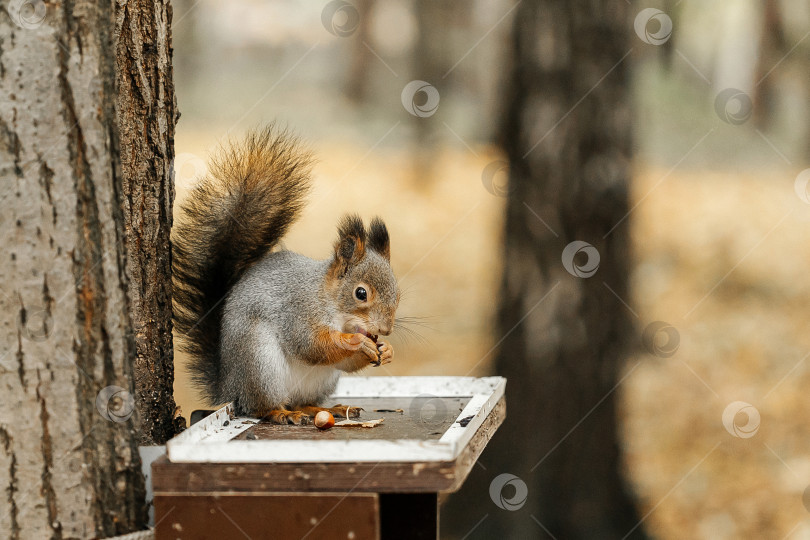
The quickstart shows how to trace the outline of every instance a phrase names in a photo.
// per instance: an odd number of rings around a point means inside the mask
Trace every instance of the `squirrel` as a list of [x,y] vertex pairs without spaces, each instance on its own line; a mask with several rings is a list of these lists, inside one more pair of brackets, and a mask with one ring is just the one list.
[[357,417],[361,408],[342,405],[319,406],[334,391],[341,372],[353,372],[368,366],[389,363],[394,355],[391,345],[378,337],[392,333],[400,292],[390,264],[390,239],[385,223],[375,216],[367,230],[358,215],[346,215],[339,223],[333,254],[325,260],[315,260],[284,249],[275,249],[293,221],[298,217],[310,188],[311,154],[288,132],[272,126],[250,132],[244,140],[225,144],[211,161],[209,172],[191,191],[181,208],[184,218],[173,231],[173,296],[174,322],[190,360],[192,381],[211,405],[233,401],[235,412],[284,424],[306,424],[322,409],[336,416]]

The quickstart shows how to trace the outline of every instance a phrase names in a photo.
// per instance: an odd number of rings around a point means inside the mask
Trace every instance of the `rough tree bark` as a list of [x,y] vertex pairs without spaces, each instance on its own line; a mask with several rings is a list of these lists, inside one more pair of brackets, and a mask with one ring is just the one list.
[[115,112],[114,25],[113,3],[27,2],[11,0],[0,7],[0,212],[2,242],[5,247],[0,266],[0,375],[3,393],[0,422],[0,531],[10,538],[101,537],[138,528],[146,521],[143,490],[132,405],[134,347],[126,288],[126,255],[121,204],[122,191]]
[[[605,539],[644,536],[622,473],[616,418],[616,390],[629,340],[635,335],[629,312],[616,296],[628,301],[629,244],[627,222],[631,133],[628,58],[633,23],[629,6],[622,1],[549,0],[522,3],[516,11],[512,40],[515,48],[502,136],[510,167],[505,238],[505,265],[496,338],[504,337],[495,361],[496,373],[507,377],[509,416],[482,458],[487,473],[477,473],[476,500],[485,504],[473,508],[462,501],[455,507],[454,528],[463,536],[483,517],[470,538],[532,538]],[[574,277],[562,264],[564,248],[574,241],[586,241],[598,250],[600,265],[592,277]],[[512,473],[520,479],[501,491],[505,498],[520,497],[517,487],[523,481],[529,490],[523,506],[499,509],[489,483],[501,473]],[[583,251],[572,259],[573,265],[584,266],[586,257]]]
[[169,238],[172,223],[174,135],[177,113],[172,75],[171,6],[167,0],[118,0],[115,13],[117,98],[117,116],[120,138],[124,215],[127,239],[129,291],[136,347],[135,373],[136,377],[135,398],[142,424],[140,444],[163,444],[174,434],[173,361],[171,311],[171,254]]

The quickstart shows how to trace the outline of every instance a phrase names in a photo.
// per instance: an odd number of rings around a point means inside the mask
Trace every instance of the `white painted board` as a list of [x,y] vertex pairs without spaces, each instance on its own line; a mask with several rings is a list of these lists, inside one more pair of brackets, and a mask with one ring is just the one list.
[[[360,462],[417,462],[452,461],[458,456],[505,392],[506,379],[502,377],[465,377],[443,376],[393,377],[349,377],[341,378],[331,399],[407,397],[433,396],[440,397],[470,397],[469,401],[451,426],[437,439],[426,440],[410,439],[394,439],[320,440],[312,439],[230,440],[255,425],[256,419],[234,416],[232,406],[228,404],[197,423],[167,443],[167,455],[172,462],[253,463]],[[463,427],[458,421],[469,416],[473,418]],[[375,428],[331,428],[336,429],[379,429]]]

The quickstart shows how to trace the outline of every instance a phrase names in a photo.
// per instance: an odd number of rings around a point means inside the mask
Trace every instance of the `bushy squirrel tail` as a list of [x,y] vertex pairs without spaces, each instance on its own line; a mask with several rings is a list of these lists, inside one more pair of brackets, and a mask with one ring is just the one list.
[[174,321],[177,334],[183,341],[181,348],[191,356],[189,365],[193,382],[213,405],[216,400],[220,378],[220,328],[225,296],[247,268],[267,253],[276,245],[299,214],[310,185],[311,154],[303,149],[297,139],[287,132],[272,125],[252,132],[243,140],[224,145],[211,161],[207,176],[194,187],[181,207],[182,215],[173,231],[173,297]]

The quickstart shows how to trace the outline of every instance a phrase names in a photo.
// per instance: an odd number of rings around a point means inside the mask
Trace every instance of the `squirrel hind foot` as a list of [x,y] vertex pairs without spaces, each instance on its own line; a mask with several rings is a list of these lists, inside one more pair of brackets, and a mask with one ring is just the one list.
[[258,416],[272,424],[283,425],[307,425],[312,423],[315,415],[319,412],[326,411],[338,418],[358,418],[363,408],[356,406],[338,404],[331,407],[324,407],[309,405],[298,407],[291,409],[273,409],[262,413]]
[[364,410],[362,407],[337,404],[331,407],[323,407],[310,405],[301,407],[301,411],[306,412],[312,419],[319,412],[326,411],[333,415],[334,417],[347,418],[347,411],[348,413],[348,418],[358,418],[360,415],[360,411]]
[[262,414],[261,418],[269,421],[270,423],[282,425],[306,425],[311,423],[310,415],[301,410],[273,409]]
[[335,416],[338,416],[346,418],[358,418],[360,415],[360,411],[365,410],[361,407],[338,404],[326,409]]

